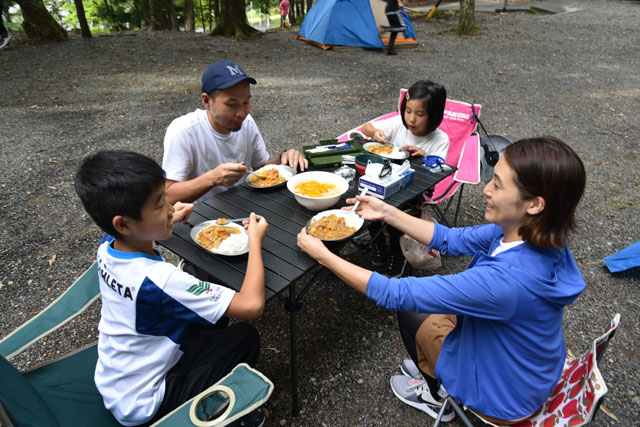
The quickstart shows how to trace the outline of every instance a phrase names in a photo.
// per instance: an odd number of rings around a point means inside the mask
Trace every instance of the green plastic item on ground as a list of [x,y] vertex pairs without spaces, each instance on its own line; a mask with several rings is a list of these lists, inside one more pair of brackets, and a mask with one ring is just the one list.
[[322,140],[316,145],[309,145],[303,146],[303,152],[313,166],[319,168],[337,166],[341,164],[342,160],[342,156],[346,154],[353,155],[363,152],[362,145],[358,142],[353,140],[345,141],[345,143],[351,145],[352,148],[314,153],[308,151],[318,148],[323,145],[339,144],[337,139],[331,139],[329,140]]

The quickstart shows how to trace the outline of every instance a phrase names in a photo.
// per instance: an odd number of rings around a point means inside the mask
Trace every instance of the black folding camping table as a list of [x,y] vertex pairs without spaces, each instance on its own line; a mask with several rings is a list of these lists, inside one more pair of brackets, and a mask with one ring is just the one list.
[[[263,242],[263,257],[265,273],[266,300],[279,299],[290,314],[290,331],[292,410],[293,416],[298,414],[296,336],[296,313],[301,307],[302,298],[314,283],[322,268],[318,269],[300,292],[296,293],[296,287],[300,278],[319,264],[297,247],[297,234],[316,213],[301,206],[285,186],[271,190],[257,190],[242,184],[195,205],[188,224],[176,224],[172,236],[168,239],[159,243],[182,258],[216,278],[217,283],[239,291],[243,282],[249,255],[231,256],[216,255],[200,247],[190,236],[191,227],[204,221],[220,218],[236,218],[247,217],[252,212],[265,217],[269,224],[268,232]],[[424,191],[430,188],[455,171],[455,167],[431,172],[418,160],[414,159],[410,162],[415,172],[413,181],[410,185],[395,193],[384,201],[396,207],[402,207],[421,197]],[[356,183],[351,183],[349,189],[334,208],[338,208],[346,205],[345,199],[357,195]],[[371,224],[365,220],[364,231]],[[343,247],[333,247],[332,250],[339,250]]]

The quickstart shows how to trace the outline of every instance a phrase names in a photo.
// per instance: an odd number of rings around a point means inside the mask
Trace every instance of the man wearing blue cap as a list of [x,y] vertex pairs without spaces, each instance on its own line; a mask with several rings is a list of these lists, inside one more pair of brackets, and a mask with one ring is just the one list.
[[250,113],[251,109],[251,95],[250,84],[256,84],[256,80],[248,76],[240,66],[230,61],[219,61],[208,66],[202,77],[201,97],[205,110],[200,109],[175,119],[168,128],[164,140],[163,168],[166,173],[166,198],[172,202],[180,201],[187,202],[209,198],[241,182],[241,178],[247,173],[248,167],[256,169],[268,164],[285,164],[303,170],[308,166],[308,162],[300,152],[294,149],[286,150],[276,158],[270,158],[260,132]]

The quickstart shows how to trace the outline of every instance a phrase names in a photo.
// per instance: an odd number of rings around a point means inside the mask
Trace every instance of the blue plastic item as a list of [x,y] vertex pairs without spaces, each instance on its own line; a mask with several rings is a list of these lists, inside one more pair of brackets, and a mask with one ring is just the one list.
[[432,155],[430,156],[426,156],[423,160],[423,162],[427,168],[435,168],[445,163],[445,159],[441,158],[443,157],[437,156]]
[[634,244],[614,254],[607,256],[603,260],[610,272],[614,273],[623,271],[638,267],[640,267],[640,240]]

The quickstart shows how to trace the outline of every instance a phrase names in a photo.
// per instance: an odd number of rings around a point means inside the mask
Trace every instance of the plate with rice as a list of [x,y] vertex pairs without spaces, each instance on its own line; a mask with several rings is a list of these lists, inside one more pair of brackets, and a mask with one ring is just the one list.
[[244,182],[250,187],[256,189],[269,189],[278,188],[286,184],[289,179],[297,173],[296,169],[290,167],[285,165],[267,165],[247,175]]
[[206,221],[194,226],[191,230],[190,235],[193,241],[205,249],[215,254],[229,256],[233,256],[245,254],[249,251],[248,244],[248,236],[245,229],[242,225],[227,220],[223,218]]
[[363,147],[366,151],[384,158],[387,158],[393,160],[403,160],[409,158],[409,153],[403,149],[393,145],[389,144],[382,144],[375,142],[371,142],[363,145]]
[[356,213],[350,210],[333,209],[318,213],[307,222],[306,227],[307,233],[324,241],[331,242],[342,241],[351,237],[362,227],[364,220]]

